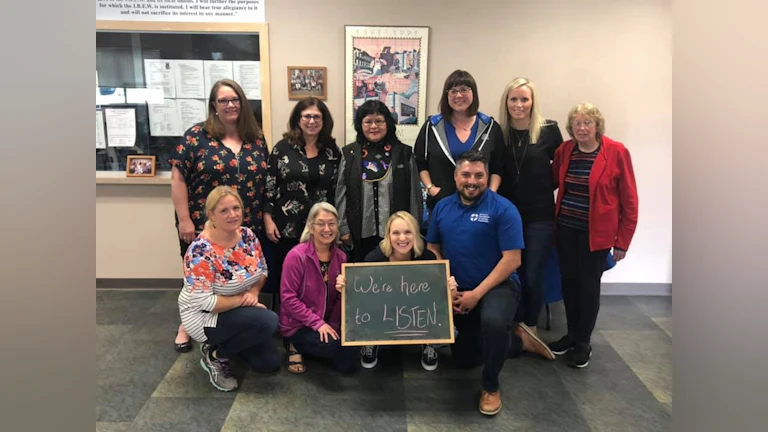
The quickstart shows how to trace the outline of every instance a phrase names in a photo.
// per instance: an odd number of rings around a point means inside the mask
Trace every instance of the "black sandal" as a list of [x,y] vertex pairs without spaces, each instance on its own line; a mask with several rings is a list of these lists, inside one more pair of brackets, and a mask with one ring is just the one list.
[[[289,349],[290,345],[290,342],[286,340],[283,344],[287,354],[286,358],[287,368],[288,372],[295,374],[302,374],[306,372],[306,366],[304,362],[303,355],[294,349],[294,350]],[[297,355],[301,357],[301,360],[297,361],[291,361],[290,358]],[[302,368],[298,370],[294,367],[299,366]]]

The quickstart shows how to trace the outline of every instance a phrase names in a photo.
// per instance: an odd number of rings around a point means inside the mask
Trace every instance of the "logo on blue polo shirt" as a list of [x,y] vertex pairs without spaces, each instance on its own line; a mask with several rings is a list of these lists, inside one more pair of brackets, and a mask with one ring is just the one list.
[[490,218],[489,214],[483,213],[472,213],[470,216],[470,221],[475,222],[488,223],[490,219]]

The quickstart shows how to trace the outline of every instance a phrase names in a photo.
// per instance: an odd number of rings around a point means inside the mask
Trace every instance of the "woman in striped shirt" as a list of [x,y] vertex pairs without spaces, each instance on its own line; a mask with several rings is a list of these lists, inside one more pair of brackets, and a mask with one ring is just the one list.
[[184,284],[178,299],[181,321],[191,337],[201,343],[201,365],[208,374],[214,387],[222,391],[231,391],[237,388],[237,382],[230,372],[229,359],[238,354],[255,372],[273,372],[279,368],[279,358],[272,337],[278,326],[278,316],[258,301],[259,292],[265,284],[268,272],[260,244],[254,232],[243,226],[243,202],[237,193],[229,186],[217,186],[207,197],[205,211],[207,219],[203,230],[186,251],[184,262]]
[[605,268],[608,254],[612,248],[614,261],[620,261],[625,257],[636,228],[638,216],[638,197],[630,153],[624,145],[605,136],[605,121],[599,109],[591,104],[583,103],[573,108],[568,115],[567,131],[572,138],[561,145],[556,152],[552,167],[555,186],[558,191],[555,210],[556,223],[555,234],[561,273],[563,297],[566,313],[568,334],[548,346],[557,356],[568,352],[568,366],[580,368],[586,367],[592,354],[590,339],[595,325],[600,303],[600,279]]

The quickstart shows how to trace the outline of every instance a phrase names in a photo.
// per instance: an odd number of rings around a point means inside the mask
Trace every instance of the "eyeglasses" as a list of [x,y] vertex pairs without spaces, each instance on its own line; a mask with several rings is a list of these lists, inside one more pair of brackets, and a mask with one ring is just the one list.
[[386,124],[386,120],[378,119],[373,121],[367,120],[363,121],[362,124],[363,125],[367,127],[370,127],[375,124],[376,125],[380,127]]
[[335,222],[314,222],[313,225],[319,229],[323,229],[327,226],[328,228],[333,229],[337,227],[337,223]]
[[304,114],[306,115],[301,115],[301,118],[306,121],[309,122],[313,120],[316,122],[321,122],[323,118],[322,119],[322,115],[318,115]]
[[238,98],[234,98],[232,99],[220,99],[216,100],[217,104],[218,104],[223,107],[227,107],[231,102],[233,106],[239,106],[240,104],[240,99]]
[[592,120],[586,120],[582,122],[580,121],[574,121],[571,123],[572,127],[577,128],[584,126],[589,128],[595,125],[595,122]]
[[452,88],[446,92],[451,96],[457,96],[458,94],[465,95],[466,95],[472,91],[473,90],[469,87],[465,86],[460,86],[462,87],[456,87]]

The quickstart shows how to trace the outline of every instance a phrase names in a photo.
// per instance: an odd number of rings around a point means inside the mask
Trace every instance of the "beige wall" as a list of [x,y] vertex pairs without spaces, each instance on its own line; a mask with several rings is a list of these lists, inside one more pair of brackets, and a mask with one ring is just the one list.
[[[485,1],[389,0],[384,8],[365,3],[337,0],[318,2],[283,0],[266,3],[266,16],[269,24],[272,88],[272,141],[279,140],[294,102],[287,99],[286,66],[291,65],[315,65],[328,67],[328,105],[337,122],[334,133],[340,144],[350,141],[343,136],[344,100],[344,25],[393,25],[430,27],[430,51],[426,110],[434,114],[445,77],[456,68],[467,69],[477,80],[481,110],[497,118],[502,89],[515,76],[526,76],[537,84],[544,115],[563,124],[570,108],[579,101],[590,101],[598,105],[606,117],[608,135],[625,143],[633,155],[640,196],[640,224],[628,260],[604,276],[605,282],[671,282],[671,112],[672,34],[670,1]],[[99,186],[97,197],[97,277],[178,277],[180,273],[178,248],[173,236],[173,213],[168,186]],[[142,232],[152,233],[155,246],[148,251],[133,247],[126,240]]]

